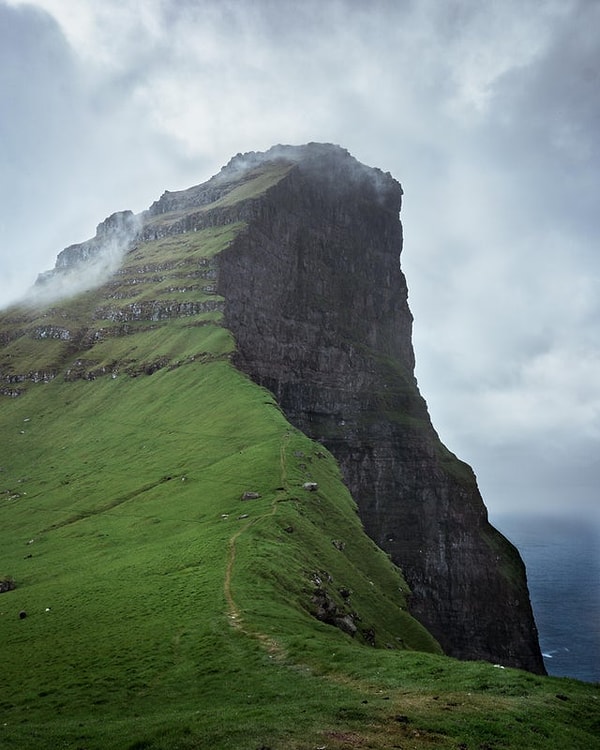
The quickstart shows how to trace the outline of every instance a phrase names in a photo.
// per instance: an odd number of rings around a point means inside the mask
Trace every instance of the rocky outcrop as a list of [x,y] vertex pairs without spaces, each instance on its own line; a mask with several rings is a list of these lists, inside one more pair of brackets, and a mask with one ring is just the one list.
[[484,659],[541,673],[544,669],[529,599],[524,567],[517,550],[491,526],[472,471],[440,444],[414,377],[414,358],[411,340],[412,317],[407,304],[407,286],[398,261],[402,247],[401,186],[389,175],[364,166],[338,147],[314,144],[287,152],[294,167],[253,205],[247,228],[219,257],[218,291],[225,299],[225,322],[237,338],[237,365],[274,394],[291,422],[322,443],[336,455],[369,535],[400,565],[412,589],[411,610],[434,635],[448,654],[467,659]]
[[193,302],[189,301],[181,302],[173,300],[138,302],[132,303],[120,308],[100,307],[95,310],[93,316],[95,320],[108,320],[114,322],[149,321],[154,321],[198,315],[202,313],[218,311],[223,308],[223,303],[219,300],[210,299],[202,302]]
[[31,334],[34,339],[55,339],[67,341],[71,340],[72,334],[70,330],[64,327],[49,325],[47,326],[37,326]]
[[[97,274],[99,269],[106,269],[113,270],[120,261],[122,256],[134,241],[139,231],[140,225],[140,218],[128,210],[114,213],[98,225],[94,237],[81,243],[74,244],[69,246],[59,253],[54,269],[39,274],[34,287],[39,291],[48,288],[62,278],[69,277],[78,270],[84,269],[88,271],[96,266]],[[73,285],[75,291],[77,285]]]
[[97,226],[95,237],[82,243],[72,245],[66,248],[58,255],[55,269],[66,269],[88,261],[99,253],[103,252],[110,243],[117,243],[125,246],[132,241],[138,231],[138,221],[135,215],[130,211],[121,211],[111,215]]

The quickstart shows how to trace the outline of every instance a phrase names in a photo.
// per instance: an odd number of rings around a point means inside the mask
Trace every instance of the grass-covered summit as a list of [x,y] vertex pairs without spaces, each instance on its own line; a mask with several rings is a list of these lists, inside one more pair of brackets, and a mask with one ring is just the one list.
[[233,367],[236,342],[223,323],[223,298],[217,294],[218,257],[246,227],[242,210],[233,222],[226,211],[242,202],[250,220],[254,201],[290,171],[279,159],[272,165],[251,164],[244,177],[200,198],[197,190],[185,212],[171,207],[167,193],[161,209],[149,214],[112,275],[101,286],[42,307],[18,306],[0,316],[2,397],[0,403],[0,577],[15,586],[0,595],[0,747],[140,750],[144,748],[299,749],[338,748],[590,748],[597,746],[597,689],[574,681],[545,678],[480,662],[462,663],[441,655],[437,642],[408,612],[409,592],[401,573],[365,533],[332,454],[290,425],[272,395]]

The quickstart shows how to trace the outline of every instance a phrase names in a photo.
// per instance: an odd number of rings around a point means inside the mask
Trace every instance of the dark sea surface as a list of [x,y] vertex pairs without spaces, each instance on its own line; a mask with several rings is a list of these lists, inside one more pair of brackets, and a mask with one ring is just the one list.
[[530,594],[546,668],[550,675],[571,677],[590,682],[600,682],[600,527],[595,519],[498,514],[491,518],[492,523],[517,546],[526,564]]

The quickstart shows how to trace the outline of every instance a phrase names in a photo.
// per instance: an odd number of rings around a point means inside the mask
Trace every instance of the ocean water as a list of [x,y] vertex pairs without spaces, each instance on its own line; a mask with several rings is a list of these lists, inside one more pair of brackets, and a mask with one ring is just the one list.
[[600,528],[593,519],[502,514],[491,518],[493,524],[517,546],[526,564],[530,595],[546,669],[550,675],[571,677],[590,682],[600,682]]

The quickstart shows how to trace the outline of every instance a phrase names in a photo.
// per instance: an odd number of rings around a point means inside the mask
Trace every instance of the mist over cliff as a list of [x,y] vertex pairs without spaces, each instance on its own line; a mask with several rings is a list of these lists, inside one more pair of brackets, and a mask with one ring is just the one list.
[[129,211],[124,211],[113,214],[98,225],[95,237],[82,243],[78,243],[65,248],[58,256],[54,269],[39,274],[35,284],[23,300],[24,304],[38,306],[47,304],[98,287],[104,282],[120,267],[125,253],[141,227],[140,218]]

